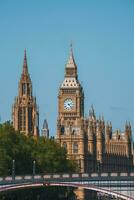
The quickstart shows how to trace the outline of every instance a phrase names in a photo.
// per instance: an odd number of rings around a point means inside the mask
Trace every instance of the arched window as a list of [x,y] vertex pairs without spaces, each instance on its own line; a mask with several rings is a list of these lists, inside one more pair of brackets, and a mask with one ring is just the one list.
[[65,142],[64,141],[63,146],[66,150],[67,148],[67,143]]
[[72,135],[76,134],[75,133],[75,129],[72,130]]
[[22,83],[22,95],[26,94],[26,86],[27,88],[26,84],[27,83]]
[[27,94],[30,95],[30,86],[28,82],[27,85]]
[[78,153],[78,146],[77,142],[74,142],[73,145],[73,153]]
[[61,134],[64,134],[64,126],[61,126]]

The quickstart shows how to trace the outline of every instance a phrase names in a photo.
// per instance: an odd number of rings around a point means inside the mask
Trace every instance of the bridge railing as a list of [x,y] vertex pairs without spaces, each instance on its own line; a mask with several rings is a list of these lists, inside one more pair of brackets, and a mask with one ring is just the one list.
[[66,174],[68,173],[62,174],[42,174],[32,175],[18,176],[14,176],[0,177],[0,185],[7,184],[15,182],[26,182],[42,180],[49,180],[47,181],[54,180],[59,180],[61,179],[63,181],[82,180],[102,180],[113,180],[118,179],[123,180],[127,179],[134,180],[134,172],[128,173],[117,173],[113,172],[115,173],[82,173],[78,173]]

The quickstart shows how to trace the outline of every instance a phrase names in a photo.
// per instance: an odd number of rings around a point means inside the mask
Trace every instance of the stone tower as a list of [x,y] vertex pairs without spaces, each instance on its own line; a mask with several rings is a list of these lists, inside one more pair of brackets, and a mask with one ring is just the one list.
[[86,171],[94,171],[96,167],[96,148],[97,150],[96,143],[96,127],[97,121],[95,113],[93,106],[92,104],[90,111],[89,112],[88,126],[87,129],[87,141],[88,139],[87,144],[88,142],[87,149],[87,153],[86,151],[87,155],[86,166]]
[[49,138],[49,132],[48,123],[46,119],[45,119],[43,123],[42,134],[43,137],[48,138]]
[[85,171],[85,153],[84,144],[85,140],[84,123],[84,94],[83,89],[80,83],[79,82],[77,72],[77,67],[73,54],[72,46],[71,45],[69,58],[65,68],[65,77],[63,82],[60,87],[58,97],[58,109],[57,130],[57,141],[63,146],[67,149],[67,154],[69,159],[75,160],[75,161],[78,165],[80,171],[83,172]]
[[21,78],[19,82],[18,92],[18,96],[16,97],[15,98],[15,102],[12,109],[12,115],[13,125],[16,131],[19,131],[26,134],[26,135],[30,135],[36,137],[39,135],[39,115],[38,108],[36,103],[36,99],[32,94],[32,84],[30,76],[28,70],[27,59],[26,55],[26,51],[25,49],[24,53],[23,72],[22,70]]

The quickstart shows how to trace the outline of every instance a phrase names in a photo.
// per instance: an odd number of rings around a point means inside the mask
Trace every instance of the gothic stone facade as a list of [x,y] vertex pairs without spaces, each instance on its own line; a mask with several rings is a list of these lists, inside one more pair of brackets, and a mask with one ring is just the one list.
[[84,92],[82,87],[78,79],[77,66],[74,59],[72,48],[71,49],[70,56],[65,68],[65,76],[64,80],[59,89],[58,100],[58,107],[57,130],[57,134],[56,136],[57,142],[67,149],[68,158],[74,160],[78,164],[80,172],[91,172],[100,170],[112,172],[113,171],[127,171],[133,169],[133,157],[132,136],[131,125],[127,122],[125,126],[125,130],[122,134],[119,130],[112,132],[112,123],[105,123],[103,117],[98,119],[96,117],[94,110],[92,105],[88,118],[84,118]]
[[[97,119],[92,105],[88,118],[84,118],[84,93],[83,88],[78,79],[77,66],[74,59],[73,52],[71,47],[70,55],[65,69],[65,77],[63,82],[60,87],[58,97],[58,110],[57,127],[57,131],[56,138],[57,142],[67,149],[67,154],[69,159],[75,160],[81,172],[91,172],[99,170],[108,171],[126,171],[134,169],[134,155],[131,126],[130,123],[126,123],[125,130],[122,134],[118,129],[114,133],[112,130],[112,123],[105,123],[103,117]],[[39,134],[39,115],[38,108],[36,102],[36,98],[32,94],[32,84],[28,70],[26,54],[25,50],[24,57],[23,69],[19,83],[18,95],[15,99],[15,102],[12,109],[12,113],[13,125],[16,130],[23,133],[37,137]],[[44,128],[45,133],[47,132],[47,138],[49,132],[47,123]]]
[[13,125],[16,131],[17,131],[27,134],[25,135],[30,135],[36,137],[39,135],[39,114],[36,102],[36,98],[32,96],[32,84],[29,73],[28,72],[27,59],[26,55],[26,51],[25,49],[24,55],[23,72],[22,70],[21,78],[19,82],[18,95],[15,99],[15,102],[12,108],[12,115]]

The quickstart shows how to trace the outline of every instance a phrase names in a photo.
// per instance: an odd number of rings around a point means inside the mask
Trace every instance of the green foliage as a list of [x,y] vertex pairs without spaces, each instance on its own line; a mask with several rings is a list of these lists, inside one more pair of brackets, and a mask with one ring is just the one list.
[[12,168],[13,160],[15,160],[15,173],[20,175],[21,174],[32,174],[33,170],[33,161],[35,161],[36,174],[37,173],[52,173],[59,172],[57,173],[64,172],[72,172],[76,170],[75,164],[71,161],[67,160],[66,156],[66,152],[64,148],[61,148],[59,144],[56,143],[54,139],[48,139],[46,140],[45,138],[41,137],[37,140],[33,139],[33,137],[27,137],[23,134],[16,132],[15,131],[9,121],[5,123],[0,125],[0,176],[4,176],[11,175],[12,173]]
[[2,193],[0,193],[0,200],[33,200],[46,200],[44,199],[51,200],[59,200],[74,199],[75,195],[73,191],[73,188],[69,187],[68,188],[64,187],[56,187],[52,186],[54,187],[45,187],[35,188],[25,189],[13,191]]

